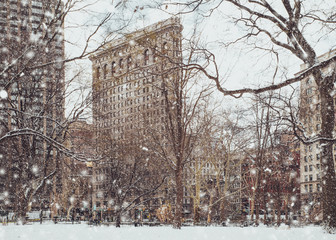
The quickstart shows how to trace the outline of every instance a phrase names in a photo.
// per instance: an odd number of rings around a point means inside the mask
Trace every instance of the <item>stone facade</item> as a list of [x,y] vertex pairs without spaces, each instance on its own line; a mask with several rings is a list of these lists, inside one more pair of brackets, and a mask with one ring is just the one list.
[[[123,37],[105,45],[103,49],[91,57],[93,76],[92,86],[93,90],[93,123],[96,131],[97,143],[97,149],[99,149],[99,142],[108,135],[108,141],[123,143],[133,142],[139,145],[139,151],[143,151],[140,143],[147,140],[152,130],[158,133],[164,129],[166,105],[163,84],[169,84],[170,79],[178,77],[178,71],[177,64],[181,62],[181,35],[182,27],[177,17],[166,20],[128,34]],[[106,168],[103,162],[95,164],[93,171],[93,187],[94,191],[93,200],[93,206],[97,209],[109,209],[111,205],[108,200],[109,193],[104,191]]]

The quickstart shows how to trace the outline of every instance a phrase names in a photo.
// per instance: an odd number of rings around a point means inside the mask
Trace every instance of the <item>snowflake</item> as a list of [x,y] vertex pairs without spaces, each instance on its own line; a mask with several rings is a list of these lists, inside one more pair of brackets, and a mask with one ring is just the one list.
[[29,51],[26,53],[26,57],[29,59],[33,58],[35,55],[34,51]]
[[0,89],[0,98],[2,99],[6,99],[8,96],[8,94],[6,90],[2,89],[1,91]]
[[130,40],[129,43],[130,46],[135,46],[135,44],[136,44],[134,40]]
[[38,166],[34,165],[32,168],[32,172],[35,174],[37,174],[39,170]]
[[3,168],[1,168],[0,171],[0,175],[4,175],[6,172],[7,171]]
[[254,175],[255,175],[257,171],[256,170],[255,168],[254,168],[250,170],[251,174]]

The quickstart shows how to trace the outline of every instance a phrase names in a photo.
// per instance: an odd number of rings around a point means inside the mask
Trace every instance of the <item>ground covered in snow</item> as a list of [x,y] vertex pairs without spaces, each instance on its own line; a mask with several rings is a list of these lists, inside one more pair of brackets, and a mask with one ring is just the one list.
[[309,226],[301,228],[289,228],[285,226],[277,228],[261,227],[246,227],[242,228],[238,227],[184,227],[180,230],[176,230],[171,227],[166,226],[162,227],[142,227],[124,226],[118,229],[113,226],[89,226],[85,223],[79,224],[66,224],[62,223],[58,224],[47,223],[41,224],[35,223],[28,225],[18,225],[10,224],[6,226],[0,226],[0,239],[3,240],[67,240],[88,240],[92,239],[97,240],[149,240],[202,240],[210,239],[213,240],[219,240],[223,239],[230,240],[278,240],[284,240],[288,239],[301,240],[336,240],[336,235],[332,235],[325,233],[321,227]]

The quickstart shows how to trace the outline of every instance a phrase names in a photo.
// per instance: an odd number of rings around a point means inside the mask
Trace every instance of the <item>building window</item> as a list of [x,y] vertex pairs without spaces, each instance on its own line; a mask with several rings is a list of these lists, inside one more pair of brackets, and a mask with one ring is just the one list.
[[313,192],[313,184],[309,184],[309,192]]
[[320,174],[316,174],[316,180],[321,180]]
[[318,110],[319,112],[320,108],[320,104],[317,104],[316,106],[316,110]]
[[119,68],[122,69],[123,69],[123,59],[120,59],[119,62]]
[[319,170],[320,168],[320,164],[316,164],[316,168]]
[[317,191],[320,192],[321,190],[321,185],[319,184],[317,184]]
[[97,79],[101,78],[100,77],[100,67],[97,67],[96,74]]
[[107,73],[107,65],[105,64],[103,68],[103,78],[106,79]]
[[116,68],[115,70],[116,66],[116,63],[113,61],[111,65],[111,74],[112,76],[115,74]]
[[313,166],[311,165],[309,165],[309,171],[313,171]]
[[310,144],[309,146],[309,150],[311,153],[312,149],[312,146]]
[[308,185],[304,185],[305,189],[305,192],[308,192]]
[[305,177],[305,182],[308,182],[308,175],[303,176]]
[[132,59],[130,55],[127,59],[127,68],[128,70],[131,69]]
[[306,166],[308,165],[304,166],[304,171],[307,172],[308,170],[308,166]]
[[307,162],[307,156],[304,156],[304,162]]
[[320,160],[320,154],[316,154],[316,160]]
[[164,42],[162,46],[162,51],[163,55],[166,55],[168,51],[168,46],[167,42]]
[[316,116],[316,120],[319,121],[320,121],[320,115],[318,113]]
[[149,64],[149,51],[147,48],[144,52],[144,64],[147,65]]
[[313,175],[309,175],[309,181],[313,181]]
[[313,93],[311,92],[313,92],[311,87],[307,89],[306,90],[306,94],[309,95]]

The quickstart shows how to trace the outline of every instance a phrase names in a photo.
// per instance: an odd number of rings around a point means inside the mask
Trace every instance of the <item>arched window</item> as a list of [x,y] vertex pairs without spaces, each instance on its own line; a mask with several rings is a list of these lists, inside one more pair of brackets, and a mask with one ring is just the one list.
[[96,72],[96,76],[98,80],[100,77],[100,67],[97,67]]
[[157,46],[154,46],[153,50],[152,48],[153,58],[153,62],[157,62],[158,57],[157,56]]
[[162,52],[165,56],[167,54],[168,50],[168,46],[167,42],[164,42],[162,46]]
[[123,69],[123,59],[120,59],[119,62],[119,68],[122,69]]
[[116,70],[115,67],[116,69],[116,64],[114,60],[111,65],[111,75],[113,76],[115,74]]
[[149,63],[149,51],[147,48],[144,52],[144,65],[148,65]]
[[127,68],[128,70],[131,69],[132,59],[130,55],[127,59]]
[[106,79],[107,75],[107,65],[106,63],[103,67],[103,78]]

